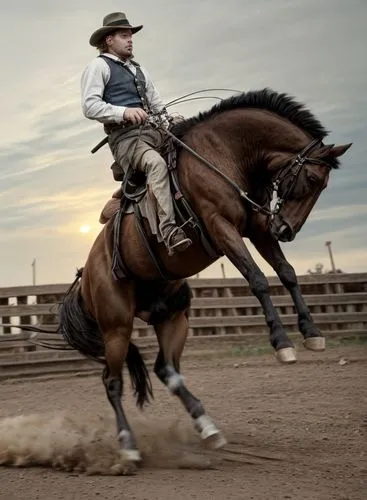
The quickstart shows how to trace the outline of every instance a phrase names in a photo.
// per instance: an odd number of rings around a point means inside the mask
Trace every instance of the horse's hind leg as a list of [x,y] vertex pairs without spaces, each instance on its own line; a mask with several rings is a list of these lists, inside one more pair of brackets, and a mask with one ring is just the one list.
[[167,386],[171,393],[177,396],[181,401],[183,405],[192,418],[195,426],[204,441],[212,448],[218,448],[225,445],[226,441],[209,416],[206,415],[205,410],[201,402],[188,390],[180,373],[180,360],[186,340],[188,331],[188,320],[185,312],[177,312],[169,319],[160,324],[155,326],[155,328],[160,348],[155,364],[154,370],[158,378]]
[[123,392],[123,381],[122,372],[123,364],[128,354],[129,342],[131,331],[127,328],[118,327],[110,331],[104,332],[106,366],[103,372],[102,378],[106,391],[107,397],[114,410],[116,418],[118,437],[122,457],[131,461],[139,461],[141,457],[137,448],[137,444],[123,409],[121,401]]

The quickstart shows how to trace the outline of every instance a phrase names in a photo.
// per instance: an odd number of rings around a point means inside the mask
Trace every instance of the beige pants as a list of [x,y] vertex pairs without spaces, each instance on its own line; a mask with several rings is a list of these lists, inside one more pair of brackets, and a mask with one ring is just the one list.
[[164,241],[167,243],[170,234],[176,225],[166,162],[156,150],[161,146],[163,138],[162,132],[147,126],[143,128],[141,133],[139,129],[129,130],[119,129],[112,132],[109,137],[109,144],[115,160],[125,173],[130,165],[135,169],[143,172],[147,177],[147,183],[149,188],[149,192],[154,195],[154,203],[156,207],[159,220],[159,230]]

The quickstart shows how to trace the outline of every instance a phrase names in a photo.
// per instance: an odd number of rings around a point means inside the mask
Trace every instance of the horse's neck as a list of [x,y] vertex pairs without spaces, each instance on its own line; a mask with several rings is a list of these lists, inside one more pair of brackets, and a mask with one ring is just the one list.
[[266,151],[296,151],[300,149],[309,142],[309,138],[306,133],[288,120],[277,115],[264,110],[250,109],[246,109],[238,116],[241,121],[240,127],[242,128],[244,136],[244,147],[246,147],[246,143],[251,143],[258,149],[262,149]]
[[254,109],[247,109],[238,114],[233,123],[233,130],[229,126],[226,132],[230,136],[240,131],[241,137],[239,137],[237,155],[241,160],[241,170],[242,178],[252,182],[250,184],[259,183],[259,188],[264,185],[265,178],[272,175],[268,169],[268,159],[272,153],[284,152],[295,153],[295,154],[308,144],[311,138],[305,132],[289,121],[277,115],[266,111]]
[[262,203],[269,195],[268,189],[270,185],[273,174],[269,171],[267,159],[271,153],[300,151],[310,140],[303,131],[287,120],[269,112],[255,109],[247,109],[233,114],[233,119],[229,119],[226,124],[222,126],[222,140],[226,143],[231,145],[234,160],[232,170],[228,172],[240,186],[243,189],[253,193],[256,201]]

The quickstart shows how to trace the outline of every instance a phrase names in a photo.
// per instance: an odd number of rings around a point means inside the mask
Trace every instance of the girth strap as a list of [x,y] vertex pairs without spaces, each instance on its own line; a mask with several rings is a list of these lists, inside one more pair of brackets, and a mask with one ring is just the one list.
[[124,200],[121,206],[114,219],[113,236],[113,243],[112,266],[112,273],[115,280],[118,280],[124,278],[134,278],[134,275],[130,271],[123,260],[121,256],[120,249],[120,238],[122,217],[124,213],[125,205],[128,202]]
[[134,203],[134,211],[136,219],[135,218],[138,231],[140,235],[143,240],[145,248],[148,252],[151,259],[160,275],[163,280],[169,280],[169,278],[164,272],[164,266],[160,259],[158,254],[155,254],[152,250],[145,230],[143,218],[141,213],[140,208],[138,203]]

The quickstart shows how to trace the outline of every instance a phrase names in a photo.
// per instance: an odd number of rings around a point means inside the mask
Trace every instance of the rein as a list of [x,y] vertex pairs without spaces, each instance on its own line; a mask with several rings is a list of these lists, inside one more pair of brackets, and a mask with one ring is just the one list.
[[[252,210],[272,217],[280,212],[282,206],[291,192],[303,166],[306,162],[312,164],[326,164],[323,160],[311,158],[307,155],[313,151],[322,142],[321,138],[312,140],[294,159],[289,165],[282,168],[280,174],[272,181],[273,195],[277,195],[281,181],[290,173],[290,179],[286,190],[282,197],[277,199],[276,203],[273,209],[269,209],[264,205],[260,205],[250,198],[247,192],[243,191],[236,183],[214,165],[200,155],[163,126],[151,120],[150,122],[151,126],[159,128],[174,141],[213,171],[231,185],[241,198],[251,205]],[[163,115],[161,113],[150,115],[154,117]],[[183,96],[183,98],[188,96]]]
[[[325,163],[324,162],[306,156],[315,149],[315,147],[322,143],[322,139],[316,139],[312,141],[298,154],[288,167],[282,168],[280,173],[272,183],[273,193],[273,198],[277,195],[279,186],[282,179],[291,171],[290,181],[282,198],[278,198],[273,209],[269,209],[264,205],[260,205],[250,198],[247,192],[243,191],[236,183],[209,161],[204,158],[164,127],[151,120],[150,123],[153,127],[158,127],[174,141],[213,171],[231,185],[241,198],[247,202],[255,212],[258,212],[271,217],[279,213],[282,206],[291,192],[296,181],[305,162],[315,164]],[[222,100],[222,98],[215,96],[207,96],[191,97],[198,94],[211,91],[223,91],[236,92],[240,93],[242,91],[231,89],[205,89],[193,92],[184,95],[167,103],[165,107],[167,108],[174,105],[190,101],[202,99],[215,99]],[[161,115],[161,112],[150,116],[156,117]]]
[[[154,128],[158,128],[171,138],[175,142],[226,181],[238,194],[238,195],[250,205],[253,211],[258,212],[271,217],[279,213],[282,206],[291,192],[295,183],[297,180],[304,163],[321,164],[326,162],[306,156],[311,152],[321,143],[322,145],[322,139],[314,139],[303,149],[289,165],[282,168],[280,174],[272,181],[273,198],[277,195],[279,186],[282,180],[290,173],[290,181],[282,198],[278,198],[273,209],[269,208],[265,205],[260,205],[250,198],[247,192],[243,191],[236,183],[214,165],[196,152],[177,137],[164,126],[154,119],[164,116],[168,119],[168,114],[166,108],[179,104],[190,101],[205,99],[211,99],[224,100],[220,97],[216,96],[207,96],[191,97],[197,94],[214,91],[224,91],[242,93],[238,90],[223,88],[209,88],[186,94],[167,103],[163,112],[150,114],[148,118],[148,123]],[[91,150],[91,153],[95,153],[103,146],[108,143],[108,137],[106,137]]]
[[188,146],[168,130],[163,127],[159,127],[177,143],[204,164],[221,177],[235,189],[239,195],[251,205],[255,211],[259,211],[268,215],[271,215],[273,212],[265,207],[259,205],[249,197],[247,193],[245,192],[231,179],[210,162],[197,153],[197,152]]
[[306,156],[311,152],[322,142],[322,139],[315,139],[302,150],[290,164],[287,168],[283,168],[277,178],[272,183],[273,191],[276,195],[281,181],[291,171],[291,176],[289,184],[283,197],[278,199],[275,205],[274,209],[268,209],[265,205],[261,206],[249,197],[248,193],[244,191],[229,177],[221,171],[214,165],[200,155],[163,126],[151,121],[152,127],[158,127],[166,134],[171,137],[174,141],[213,171],[231,185],[241,198],[247,202],[255,212],[258,212],[271,217],[278,214],[283,204],[292,190],[294,185],[305,162],[309,163],[318,164],[325,162]]

